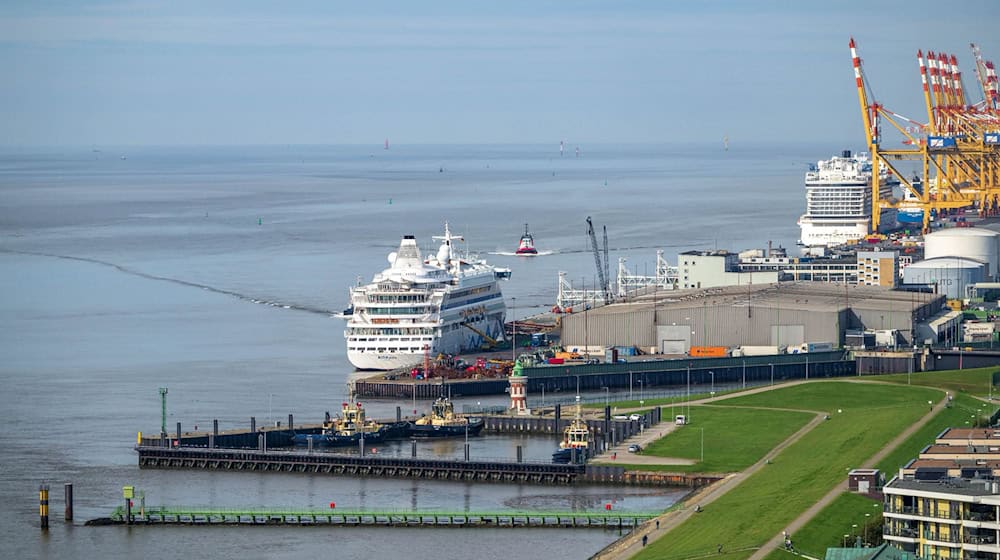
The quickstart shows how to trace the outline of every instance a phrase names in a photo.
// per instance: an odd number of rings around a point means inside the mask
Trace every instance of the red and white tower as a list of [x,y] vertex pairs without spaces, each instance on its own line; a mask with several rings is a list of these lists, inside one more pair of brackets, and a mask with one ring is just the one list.
[[526,393],[527,378],[523,375],[521,363],[517,362],[514,366],[509,381],[510,386],[509,390],[511,401],[510,409],[514,410],[516,414],[527,414]]

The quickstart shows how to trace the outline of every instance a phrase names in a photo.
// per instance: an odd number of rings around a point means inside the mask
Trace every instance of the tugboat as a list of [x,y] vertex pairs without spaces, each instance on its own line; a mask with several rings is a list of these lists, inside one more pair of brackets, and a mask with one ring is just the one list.
[[344,402],[342,406],[342,413],[340,418],[335,418],[324,422],[321,434],[296,434],[293,438],[293,442],[298,445],[307,445],[310,439],[315,445],[336,446],[346,446],[356,444],[362,440],[373,443],[380,442],[399,428],[392,425],[382,425],[372,420],[367,420],[361,403],[350,403]]
[[430,416],[425,415],[410,424],[409,433],[410,437],[442,437],[471,435],[469,436],[477,436],[486,424],[482,418],[471,418],[455,415],[453,403],[447,397],[439,397],[432,405]]
[[537,255],[538,251],[534,246],[533,237],[529,232],[528,225],[526,222],[525,227],[525,231],[520,239],[519,246],[515,252],[516,255]]
[[576,398],[577,405],[575,419],[564,429],[564,437],[559,445],[559,449],[553,453],[552,459],[553,463],[560,463],[564,464],[569,463],[573,460],[574,450],[576,450],[576,463],[582,463],[585,461],[589,447],[590,431],[587,425],[582,419],[582,415],[579,395]]

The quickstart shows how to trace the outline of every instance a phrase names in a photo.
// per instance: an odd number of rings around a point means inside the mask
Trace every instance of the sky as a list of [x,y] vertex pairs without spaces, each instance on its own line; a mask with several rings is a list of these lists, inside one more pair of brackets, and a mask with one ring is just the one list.
[[977,86],[969,43],[978,43],[985,58],[1000,61],[1000,0],[821,1],[518,1],[315,1],[275,2],[203,0],[73,2],[8,0],[0,5],[0,146],[64,145],[380,144],[388,137],[393,144],[592,143],[747,142],[861,141],[861,120],[848,43],[855,36],[869,82],[880,104],[916,120],[927,121],[916,59],[917,49],[957,54],[967,90]]

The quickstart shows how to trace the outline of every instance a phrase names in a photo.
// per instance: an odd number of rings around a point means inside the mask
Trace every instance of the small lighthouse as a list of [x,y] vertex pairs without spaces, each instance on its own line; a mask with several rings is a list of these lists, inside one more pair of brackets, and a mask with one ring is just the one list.
[[514,410],[516,414],[528,414],[526,402],[526,386],[527,380],[523,373],[521,363],[516,361],[509,379],[510,386],[509,390],[511,401],[510,409]]

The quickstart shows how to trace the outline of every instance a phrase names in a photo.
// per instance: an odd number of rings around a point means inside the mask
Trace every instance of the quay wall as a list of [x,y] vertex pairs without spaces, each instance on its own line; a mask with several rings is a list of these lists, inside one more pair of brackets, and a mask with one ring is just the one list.
[[[604,388],[643,388],[694,385],[707,385],[713,381],[720,384],[774,382],[799,379],[839,377],[857,375],[857,363],[844,351],[787,354],[730,358],[691,358],[664,360],[632,361],[624,363],[559,366],[541,366],[524,368],[523,373],[527,378],[528,392],[553,391],[598,391]],[[359,396],[369,398],[411,398],[432,399],[442,396],[470,396],[504,394],[509,387],[508,379],[437,379],[416,381],[370,378],[355,382],[355,390]]]

